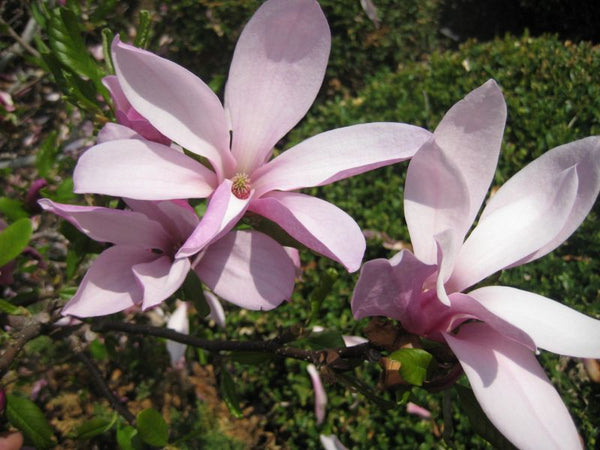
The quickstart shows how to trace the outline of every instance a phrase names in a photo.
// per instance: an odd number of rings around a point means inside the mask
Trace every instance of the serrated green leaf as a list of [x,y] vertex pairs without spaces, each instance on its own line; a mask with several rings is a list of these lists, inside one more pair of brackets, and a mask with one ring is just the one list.
[[93,23],[103,22],[107,15],[111,13],[115,8],[119,0],[105,0],[96,4],[96,8],[90,16],[90,21]]
[[90,420],[77,427],[75,434],[77,439],[89,439],[96,436],[104,433],[113,428],[116,423],[117,419],[117,415],[115,413],[110,420],[105,418],[97,417]]
[[29,399],[15,395],[9,394],[7,396],[6,415],[10,423],[21,431],[25,436],[36,448],[40,449],[51,448],[54,444],[54,435],[53,430],[47,421],[41,410]]
[[40,7],[36,1],[34,1],[30,3],[31,12],[32,16],[34,19],[42,29],[46,29],[47,16],[45,15],[45,11]]
[[0,299],[0,312],[2,312],[11,315],[30,315],[29,311],[25,308],[21,306],[16,306],[4,299]]
[[10,225],[0,232],[0,267],[17,257],[27,246],[31,237],[32,231],[32,226],[31,222],[28,218],[24,218],[18,220]]
[[59,148],[57,145],[57,132],[53,130],[41,144],[36,155],[35,166],[40,176],[46,179],[49,175],[51,170],[55,163]]
[[97,102],[96,89],[92,81],[83,79],[71,72],[63,69],[62,73],[67,85],[67,88],[65,92],[71,102],[80,107],[93,113],[100,112],[101,109]]
[[474,431],[491,444],[495,449],[502,450],[516,450],[516,447],[506,439],[487,417],[478,402],[472,390],[464,386],[457,384],[455,386],[461,405],[469,420]]
[[342,334],[337,330],[325,330],[321,332],[314,332],[305,340],[311,349],[317,350],[321,350],[331,348],[341,348],[345,347],[345,345]]
[[239,405],[240,403],[237,393],[234,381],[229,373],[226,369],[222,369],[220,373],[220,393],[228,408],[230,413],[236,418],[242,418],[243,414],[241,409]]
[[134,42],[134,46],[142,48],[146,48],[149,41],[151,30],[152,21],[151,20],[151,13],[147,10],[141,10],[139,14],[139,24],[137,29],[137,33]]
[[72,177],[68,177],[60,184],[54,192],[47,190],[43,191],[45,195],[52,200],[56,202],[64,203],[68,203],[74,201],[76,197],[73,191],[74,186]]
[[103,75],[97,64],[89,53],[82,38],[77,16],[69,8],[56,8],[50,12],[48,24],[48,30],[49,45],[58,59],[63,65],[77,74],[88,78],[92,80],[100,93],[104,90],[100,80]]
[[138,430],[131,426],[126,426],[117,428],[117,435],[116,433],[117,442],[121,450],[141,450],[143,447],[139,437]]
[[165,446],[168,442],[168,426],[160,413],[151,407],[138,413],[136,420],[137,428],[140,438],[147,444],[157,447]]
[[0,213],[10,221],[15,221],[19,219],[30,217],[23,207],[23,205],[20,201],[6,197],[0,197]]
[[423,349],[413,348],[404,348],[393,352],[390,356],[391,359],[401,363],[399,371],[400,375],[404,381],[417,386],[421,386],[426,378],[427,374],[427,370],[432,359],[432,355]]

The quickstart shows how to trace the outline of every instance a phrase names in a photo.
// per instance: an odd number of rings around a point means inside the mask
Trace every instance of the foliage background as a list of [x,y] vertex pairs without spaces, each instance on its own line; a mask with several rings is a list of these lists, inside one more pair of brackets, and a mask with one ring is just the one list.
[[[357,1],[322,0],[322,6],[332,29],[332,51],[326,78],[316,103],[299,126],[279,144],[282,149],[323,130],[361,122],[378,121],[408,122],[433,129],[449,106],[491,77],[501,85],[508,104],[508,121],[494,186],[499,186],[528,162],[552,147],[600,132],[600,52],[597,26],[600,10],[593,2],[574,9],[568,1],[534,2],[527,0],[491,2],[424,0],[373,0],[379,12],[379,26],[369,19]],[[180,448],[320,448],[318,435],[335,433],[348,448],[488,448],[488,444],[475,435],[456,401],[451,402],[454,432],[447,443],[440,436],[442,397],[414,390],[414,401],[432,411],[432,422],[408,415],[403,408],[385,411],[337,383],[328,385],[329,405],[325,423],[317,427],[313,410],[313,391],[303,363],[291,360],[241,361],[188,350],[187,375],[169,368],[163,342],[148,338],[129,338],[126,342],[109,333],[104,339],[93,340],[89,351],[112,386],[134,411],[153,405],[170,424],[170,441]],[[134,38],[140,7],[152,11],[153,33],[148,47],[190,68],[221,94],[235,42],[243,25],[261,2],[254,0],[228,1],[191,0],[115,3],[101,20],[92,20],[94,2],[66,2],[81,16],[81,29],[88,45],[100,43],[99,29],[106,24],[126,38]],[[23,89],[36,70],[32,59],[21,54],[7,63],[2,80],[15,99],[16,110],[2,120],[2,156],[14,154],[26,163],[1,169],[3,196],[23,200],[29,183],[42,174],[49,182],[48,193],[57,196],[67,181],[80,148],[71,144],[90,135],[95,124],[63,100],[47,100],[56,89],[52,78],[44,74],[31,88]],[[9,390],[28,393],[44,379],[34,398],[54,427],[60,448],[111,448],[116,441],[115,429],[81,442],[72,439],[79,424],[92,417],[111,417],[110,407],[92,387],[82,365],[70,358],[69,342],[41,336],[28,345],[15,370],[2,380]],[[597,205],[580,229],[564,245],[540,261],[501,273],[498,283],[530,290],[560,301],[600,319],[600,231]],[[410,239],[403,221],[403,188],[406,164],[400,164],[312,190],[351,214],[369,235],[366,259],[393,256],[393,246]],[[279,330],[304,321],[310,308],[308,298],[325,270],[336,264],[303,252],[304,273],[291,302],[270,313],[246,312],[227,306],[227,329],[222,332],[196,314],[191,315],[193,334],[206,337],[238,339],[275,337]],[[67,292],[83,275],[88,253],[100,250],[54,219],[36,216],[38,230],[56,229],[70,241],[69,250],[58,251],[54,241],[41,239],[32,243],[49,263],[47,270],[22,259],[16,285],[2,294],[17,303],[39,287],[54,293]],[[600,386],[589,379],[580,360],[542,353],[540,359],[567,404],[589,449],[598,444],[600,425]],[[346,274],[342,274],[324,303],[318,325],[360,336],[367,321],[354,322],[348,304],[357,274]],[[215,371],[226,370],[235,380],[245,418],[233,418],[216,393]],[[31,10],[10,0],[1,7],[3,20],[22,34]],[[56,155],[47,169],[26,159],[41,152],[51,136]],[[363,366],[356,373],[371,386],[378,384],[379,368]],[[13,41],[3,30],[0,48],[6,53]],[[496,13],[499,2],[506,6],[503,14]]]

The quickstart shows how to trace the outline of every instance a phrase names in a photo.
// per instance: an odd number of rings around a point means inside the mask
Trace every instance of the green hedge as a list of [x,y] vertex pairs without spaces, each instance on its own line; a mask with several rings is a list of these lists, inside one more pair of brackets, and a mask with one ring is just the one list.
[[[324,130],[355,123],[373,121],[401,121],[418,124],[433,129],[447,109],[467,93],[490,78],[496,79],[503,89],[508,105],[508,121],[495,184],[500,185],[527,163],[554,146],[600,132],[600,87],[595,78],[600,66],[600,49],[587,44],[565,44],[554,37],[508,37],[484,44],[468,43],[455,52],[434,53],[427,63],[408,63],[397,72],[383,71],[353,97],[330,102],[315,108],[291,136],[289,145]],[[269,423],[292,448],[318,448],[318,432],[335,432],[348,447],[364,448],[366,441],[374,448],[433,448],[439,440],[433,436],[428,424],[399,410],[385,413],[360,396],[356,399],[346,390],[338,385],[328,387],[330,403],[328,416],[324,427],[316,428],[312,411],[311,389],[303,366],[296,362],[285,362],[286,372],[277,363],[248,375],[244,388],[245,400],[268,397]],[[600,233],[596,208],[576,234],[558,250],[534,263],[502,273],[497,282],[546,295],[600,318]],[[357,219],[362,228],[383,231],[395,239],[410,239],[403,221],[402,196],[406,164],[398,164],[311,191],[340,206]],[[597,400],[600,388],[586,379],[576,360],[543,353],[541,359],[572,413],[589,448],[595,445],[600,427],[600,413]],[[349,299],[356,274],[343,276],[326,302],[321,325],[341,328],[346,333],[358,333],[365,322],[353,323],[349,311]],[[306,305],[302,300],[326,263],[318,259],[316,268],[305,274],[305,282],[297,285],[295,301],[277,311],[289,324],[304,316]],[[456,448],[485,448],[486,444],[472,435],[468,420],[454,407]],[[441,397],[421,394],[417,396],[422,405],[431,408],[439,423]],[[394,252],[384,249],[378,241],[370,239],[366,258],[391,257]],[[378,371],[372,368],[362,375],[370,383],[375,384]],[[282,402],[299,402],[304,409],[280,407]],[[274,329],[262,314],[264,333]]]

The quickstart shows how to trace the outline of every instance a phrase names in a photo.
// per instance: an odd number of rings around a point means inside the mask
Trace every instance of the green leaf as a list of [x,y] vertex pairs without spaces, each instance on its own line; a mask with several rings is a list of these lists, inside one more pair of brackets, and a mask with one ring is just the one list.
[[59,294],[60,298],[66,300],[70,300],[75,294],[77,290],[77,287],[73,286],[67,286],[62,288],[59,292]]
[[35,166],[40,176],[44,178],[48,178],[50,171],[55,164],[59,148],[57,145],[57,132],[53,130],[41,144],[37,153],[36,156]]
[[46,12],[41,9],[37,2],[38,1],[34,1],[30,3],[31,12],[32,16],[34,19],[42,29],[46,28],[47,15],[43,14]]
[[24,210],[22,202],[17,200],[6,197],[0,197],[0,213],[10,221],[15,221],[24,218],[29,217],[28,213]]
[[139,437],[138,430],[131,426],[119,426],[116,433],[117,442],[121,450],[141,450],[143,447]]
[[105,0],[96,4],[96,9],[90,16],[90,21],[93,23],[103,22],[107,15],[111,13],[115,8],[117,4],[118,0]]
[[147,10],[141,10],[139,14],[139,25],[137,31],[136,37],[134,41],[134,46],[142,48],[146,48],[148,44],[151,31],[151,27],[152,21],[150,12]]
[[11,315],[30,315],[29,311],[25,308],[21,306],[16,306],[4,299],[0,299],[0,312],[2,312]]
[[104,433],[112,428],[116,423],[117,419],[117,415],[115,413],[110,420],[105,418],[97,417],[90,420],[84,423],[77,428],[75,432],[77,439],[89,439],[93,437]]
[[32,232],[32,226],[31,222],[28,218],[24,218],[18,220],[10,225],[0,232],[0,267],[17,257],[28,245]]
[[321,350],[331,348],[341,348],[345,347],[345,345],[342,334],[337,330],[325,330],[321,332],[313,332],[306,340],[310,348],[316,350]]
[[112,59],[112,54],[110,48],[112,42],[114,38],[114,33],[108,28],[104,28],[101,33],[102,35],[102,44],[104,59],[108,70],[110,74],[114,74],[115,71]]
[[187,276],[183,284],[181,293],[183,298],[183,300],[192,302],[196,310],[201,317],[207,316],[210,312],[210,308],[205,298],[202,283],[194,271],[190,271]]
[[394,352],[390,356],[391,359],[401,363],[399,371],[401,377],[407,382],[417,386],[421,386],[426,378],[427,374],[427,369],[432,359],[432,355],[423,349],[413,348],[404,348]]
[[237,393],[234,381],[228,371],[223,367],[220,373],[220,392],[232,416],[238,419],[243,417],[242,411],[239,405],[240,402]]
[[47,197],[56,202],[65,203],[73,202],[76,197],[73,191],[74,186],[72,177],[68,177],[60,184],[54,192],[45,189],[42,191]]
[[89,350],[93,358],[97,360],[106,360],[108,357],[108,353],[105,345],[97,339],[96,339],[91,342],[89,346]]
[[36,448],[40,449],[51,448],[54,444],[54,435],[53,430],[47,421],[41,410],[29,399],[8,393],[7,398],[6,415],[10,423],[21,431],[25,436]]
[[478,402],[472,390],[456,383],[455,387],[458,394],[460,403],[470,422],[475,432],[490,443],[495,449],[502,450],[516,450],[516,447],[506,439],[487,417]]
[[310,323],[314,318],[319,317],[319,311],[324,300],[331,291],[335,282],[339,277],[338,272],[332,268],[328,268],[321,276],[319,284],[311,293],[309,297],[311,305],[311,314],[308,323]]
[[164,447],[168,442],[168,426],[160,413],[151,407],[138,413],[136,420],[138,433],[141,439],[148,444],[157,447]]
[[82,38],[78,18],[69,8],[56,8],[50,12],[48,27],[48,33],[49,45],[60,62],[65,66],[77,74],[88,78],[92,80],[100,93],[105,89],[101,84],[102,73],[98,66],[89,53]]

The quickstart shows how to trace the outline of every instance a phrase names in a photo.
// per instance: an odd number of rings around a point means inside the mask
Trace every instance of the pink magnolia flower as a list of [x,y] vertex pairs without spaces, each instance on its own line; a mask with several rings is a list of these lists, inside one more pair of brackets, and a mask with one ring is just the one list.
[[137,304],[145,309],[155,306],[170,296],[182,285],[191,267],[205,284],[223,299],[248,309],[272,309],[290,297],[293,289],[295,269],[290,258],[278,243],[262,233],[251,231],[231,232],[205,249],[192,267],[189,258],[175,258],[179,247],[195,229],[199,220],[194,211],[186,202],[178,201],[151,202],[127,199],[126,203],[132,210],[117,210],[108,208],[67,205],[44,199],[39,201],[42,208],[63,217],[92,239],[115,244],[104,251],[95,259],[82,281],[75,295],[62,310],[63,314],[84,317],[112,314]]
[[[103,83],[109,91],[113,100],[113,104],[117,121],[120,124],[134,131],[147,140],[157,142],[165,145],[169,145],[171,141],[163,135],[135,110],[129,102],[124,94],[117,76],[110,75],[103,78]],[[133,136],[111,136],[109,140],[105,134],[120,128],[112,124],[107,124],[99,134],[99,142],[121,138],[130,138]]]
[[432,139],[417,152],[409,165],[405,190],[405,212],[414,252],[402,251],[389,260],[377,259],[364,265],[353,295],[352,306],[354,317],[385,316],[398,320],[408,332],[446,342],[458,358],[484,411],[500,431],[519,448],[544,449],[582,448],[570,414],[534,356],[536,347],[575,357],[600,357],[600,322],[577,312],[557,302],[532,293],[505,286],[482,287],[463,294],[470,287],[497,271],[532,261],[555,249],[577,228],[592,207],[600,189],[600,138],[591,137],[566,144],[549,151],[513,176],[487,203],[476,226],[464,240],[491,184],[499,152],[506,115],[505,101],[495,82],[490,80],[451,108],[435,131]]
[[196,158],[155,142],[134,139],[103,142],[87,151],[79,160],[74,174],[75,192],[96,193],[146,200],[163,200],[181,198],[211,198],[205,216],[178,252],[179,257],[193,255],[234,227],[245,211],[251,211],[275,222],[303,245],[341,263],[352,272],[359,268],[365,248],[364,237],[354,220],[331,203],[293,191],[305,187],[319,186],[389,164],[408,159],[431,136],[428,131],[410,125],[395,123],[376,123],[356,125],[321,133],[291,148],[270,161],[275,145],[305,115],[316,96],[323,80],[330,48],[330,33],[324,14],[315,0],[269,0],[260,7],[243,30],[236,47],[226,85],[224,106],[204,82],[182,67],[147,51],[122,43],[117,37],[112,44],[113,59],[119,84],[128,102],[163,135],[183,147]]

